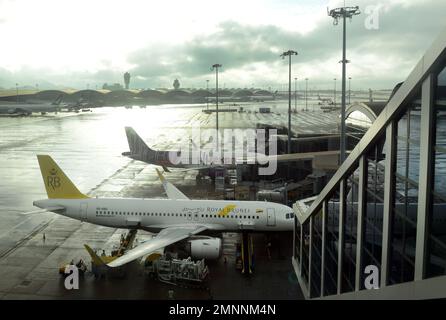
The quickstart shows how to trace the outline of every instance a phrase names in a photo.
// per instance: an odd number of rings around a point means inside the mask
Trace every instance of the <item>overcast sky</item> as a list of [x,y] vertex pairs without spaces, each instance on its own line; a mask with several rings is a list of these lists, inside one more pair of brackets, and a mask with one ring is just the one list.
[[[333,79],[341,77],[341,47],[342,23],[335,27],[326,10],[340,5],[344,1],[310,0],[222,0],[164,1],[130,0],[121,1],[113,0],[0,0],[0,35],[2,42],[0,53],[0,86],[6,88],[28,85],[44,88],[52,85],[79,88],[100,88],[103,83],[123,82],[123,72],[131,72],[131,88],[171,87],[174,79],[178,77],[183,87],[205,87],[206,79],[210,79],[210,86],[214,86],[214,77],[209,67],[215,63],[223,64],[220,80],[222,87],[266,87],[278,88],[288,81],[287,63],[278,56],[287,49],[297,50],[299,55],[293,58],[293,77],[300,79],[309,78],[309,88],[327,89],[333,87]],[[446,26],[446,1],[430,0],[347,0],[346,5],[358,5],[363,13],[347,23],[348,33],[348,76],[352,77],[352,88],[392,88],[398,81],[403,81],[416,63],[435,38]],[[371,19],[370,11],[379,6],[377,19]],[[371,21],[376,29],[366,28]]]

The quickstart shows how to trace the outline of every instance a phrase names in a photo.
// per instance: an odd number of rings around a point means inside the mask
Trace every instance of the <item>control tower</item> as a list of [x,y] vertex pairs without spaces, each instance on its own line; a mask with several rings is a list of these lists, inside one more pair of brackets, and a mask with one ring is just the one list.
[[180,83],[178,79],[175,79],[173,83],[173,86],[175,90],[178,90],[180,87]]
[[131,76],[129,72],[127,72],[124,74],[124,78],[125,88],[127,90],[129,89],[129,85]]

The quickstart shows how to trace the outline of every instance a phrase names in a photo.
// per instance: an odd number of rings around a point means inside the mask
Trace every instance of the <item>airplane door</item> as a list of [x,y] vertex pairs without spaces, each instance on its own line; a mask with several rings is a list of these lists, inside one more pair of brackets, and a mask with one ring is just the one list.
[[267,211],[267,226],[275,226],[276,224],[275,209],[273,208],[268,208]]
[[83,221],[87,221],[87,214],[88,204],[86,203],[81,203],[80,206],[80,219]]

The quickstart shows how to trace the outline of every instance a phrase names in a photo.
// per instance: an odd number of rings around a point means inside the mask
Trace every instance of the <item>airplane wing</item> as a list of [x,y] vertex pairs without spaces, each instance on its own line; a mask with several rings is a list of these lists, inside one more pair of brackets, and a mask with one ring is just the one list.
[[190,224],[192,225],[188,225],[169,227],[164,229],[157,234],[157,236],[128,251],[122,256],[118,258],[107,264],[107,266],[112,267],[118,267],[151,253],[157,250],[165,247],[169,245],[177,242],[199,233],[207,229],[207,226],[198,225],[194,225]]
[[334,150],[332,151],[325,151],[311,152],[297,153],[274,155],[267,155],[259,153],[255,154],[255,156],[248,157],[242,158],[237,158],[235,163],[247,163],[251,162],[253,163],[258,162],[262,164],[265,164],[272,161],[281,162],[285,162],[303,160],[310,160],[316,157],[330,157],[339,155],[339,150]]
[[189,200],[189,198],[171,183],[165,179],[161,172],[157,169],[156,170],[158,175],[163,185],[163,187],[169,199],[176,200]]

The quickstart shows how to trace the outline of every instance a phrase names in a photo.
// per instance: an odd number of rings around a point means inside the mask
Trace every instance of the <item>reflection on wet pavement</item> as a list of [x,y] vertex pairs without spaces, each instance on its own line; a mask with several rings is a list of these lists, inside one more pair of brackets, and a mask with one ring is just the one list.
[[[32,205],[33,200],[47,198],[35,154],[50,154],[81,191],[94,195],[110,197],[133,197],[142,198],[165,197],[153,166],[122,157],[121,153],[128,150],[124,127],[133,126],[149,145],[161,150],[175,150],[183,143],[193,128],[214,128],[216,115],[201,113],[203,106],[160,106],[143,109],[105,108],[96,109],[91,113],[83,113],[71,115],[63,114],[24,118],[0,118],[0,209],[1,213],[0,234],[0,298],[23,297],[68,297],[109,298],[124,297],[166,298],[165,294],[156,291],[146,292],[144,285],[139,286],[140,294],[119,296],[123,291],[112,290],[108,295],[104,293],[109,284],[99,287],[90,288],[88,292],[67,295],[59,281],[58,266],[74,258],[89,260],[82,244],[87,243],[96,248],[112,248],[124,231],[82,223],[50,213],[24,216],[19,213],[35,210]],[[247,113],[221,113],[220,128],[255,128],[258,123],[286,125],[286,104],[277,104],[272,114]],[[315,111],[312,117],[303,118],[293,113],[293,127],[296,132],[313,132],[316,127],[325,133],[337,131],[336,117]],[[167,178],[192,198],[214,197],[210,187],[204,184],[197,188],[195,182],[196,171],[173,171]],[[273,297],[261,296],[264,291],[260,282],[257,293],[252,293],[251,297],[278,298],[296,298],[299,294],[289,285],[276,290]],[[276,278],[286,277],[292,268],[288,257],[286,261],[276,262],[279,269],[287,274],[271,274],[271,286],[275,285]],[[186,290],[181,296],[185,298],[209,298],[209,293],[191,293]],[[225,298],[238,298],[222,289],[216,289],[212,294]],[[228,239],[225,250],[227,255],[232,256],[234,249],[233,239]],[[230,266],[210,266],[219,274]],[[251,284],[240,281],[240,290]],[[233,276],[239,276],[231,265]],[[41,236],[44,232],[46,237],[44,243]],[[223,279],[216,279],[215,283],[220,283]],[[101,292],[104,296],[96,296]]]

